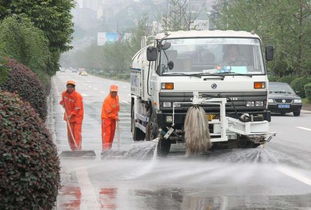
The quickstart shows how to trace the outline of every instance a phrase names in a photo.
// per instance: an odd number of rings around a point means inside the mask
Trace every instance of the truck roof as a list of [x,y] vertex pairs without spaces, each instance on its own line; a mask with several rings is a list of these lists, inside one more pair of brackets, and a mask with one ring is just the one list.
[[252,33],[244,31],[238,31],[228,30],[224,31],[220,30],[207,30],[197,31],[193,30],[191,31],[177,31],[173,32],[161,33],[156,35],[155,39],[172,38],[182,38],[201,37],[230,37],[249,38],[256,38],[260,39],[259,36],[254,33]]

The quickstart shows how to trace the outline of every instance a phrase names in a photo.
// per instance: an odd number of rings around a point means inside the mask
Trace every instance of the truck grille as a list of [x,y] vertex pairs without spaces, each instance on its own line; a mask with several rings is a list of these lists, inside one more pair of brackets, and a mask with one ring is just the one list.
[[[231,92],[213,93],[199,92],[200,95],[205,98],[227,98],[228,100],[226,107],[227,111],[231,111],[238,110],[236,111],[253,110],[265,110],[267,97],[267,92],[263,91],[264,92]],[[193,92],[159,92],[160,105],[163,102],[191,102],[191,98],[193,97]],[[247,101],[264,101],[264,107],[247,107],[246,104]],[[219,111],[219,105],[203,105],[204,109],[207,111]],[[181,105],[181,107],[176,107],[175,110],[178,111],[185,111],[192,105]],[[168,110],[166,111],[172,110],[172,108],[168,108],[161,107],[162,111]]]
[[292,99],[275,99],[276,103],[292,103]]

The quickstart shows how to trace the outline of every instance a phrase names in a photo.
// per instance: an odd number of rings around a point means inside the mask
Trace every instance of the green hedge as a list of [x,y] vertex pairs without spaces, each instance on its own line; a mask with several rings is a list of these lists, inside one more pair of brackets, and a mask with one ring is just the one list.
[[306,84],[311,82],[311,77],[299,77],[295,79],[290,83],[291,87],[295,90],[300,97],[305,98],[306,94],[305,96],[305,91],[304,87]]
[[19,94],[21,98],[29,102],[44,121],[47,115],[47,100],[46,98],[47,94],[45,89],[41,82],[35,73],[28,68],[22,64],[18,63],[13,59],[8,59],[8,63],[5,66],[10,69],[9,73],[7,77],[6,81],[0,84],[0,89]]
[[0,91],[0,174],[0,209],[51,209],[54,207],[60,185],[60,163],[57,154],[57,150],[44,123],[28,102],[23,102],[17,95],[8,92]]
[[309,83],[308,83],[304,86],[305,94],[309,101],[311,102],[311,82]]
[[7,63],[7,59],[3,58],[5,57],[0,56],[0,85],[6,81],[8,76],[9,71],[9,67],[8,69],[6,65]]
[[18,62],[23,64],[29,67],[32,71],[36,73],[48,90],[49,86],[49,80],[48,75],[53,75],[56,69],[51,69],[53,56],[49,49],[49,43],[43,32],[39,29],[34,26],[30,19],[23,16],[18,16],[14,15],[3,19],[0,23],[0,55],[4,55],[8,57],[16,59]]

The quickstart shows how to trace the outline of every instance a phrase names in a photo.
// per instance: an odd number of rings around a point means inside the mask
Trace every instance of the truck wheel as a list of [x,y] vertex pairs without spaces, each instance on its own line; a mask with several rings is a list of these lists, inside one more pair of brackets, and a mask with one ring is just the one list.
[[165,138],[160,138],[158,142],[157,148],[157,152],[158,156],[162,156],[163,157],[167,156],[170,150],[171,143],[170,140],[164,139]]
[[131,110],[132,114],[131,123],[131,129],[134,142],[135,141],[139,141],[144,140],[145,136],[145,135],[139,128],[135,127],[135,123],[133,109]]
[[271,122],[271,113],[269,112],[267,113],[266,114],[266,120],[269,122]]
[[156,118],[155,114],[152,114],[147,125],[146,130],[146,140],[149,141],[154,139],[158,137],[158,126],[156,122],[156,121],[155,117]]
[[300,110],[295,111],[293,112],[294,116],[300,116]]

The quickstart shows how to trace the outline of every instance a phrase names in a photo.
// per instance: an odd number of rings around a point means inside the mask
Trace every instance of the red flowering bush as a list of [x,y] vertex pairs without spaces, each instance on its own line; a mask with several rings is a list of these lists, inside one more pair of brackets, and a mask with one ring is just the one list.
[[0,209],[52,209],[55,203],[60,183],[60,172],[59,160],[56,148],[44,123],[28,102],[23,102],[17,95],[8,92],[0,91],[0,183]]
[[6,81],[0,84],[0,88],[7,91],[18,94],[23,100],[28,101],[44,121],[46,119],[47,113],[47,105],[46,92],[44,88],[36,74],[32,72],[29,68],[13,59],[8,59],[5,65],[10,70],[7,76]]

